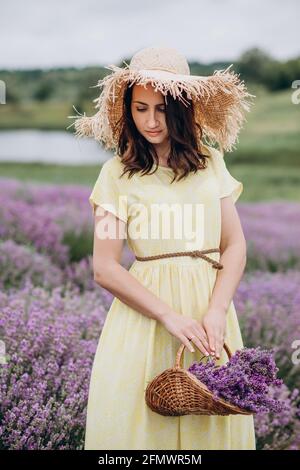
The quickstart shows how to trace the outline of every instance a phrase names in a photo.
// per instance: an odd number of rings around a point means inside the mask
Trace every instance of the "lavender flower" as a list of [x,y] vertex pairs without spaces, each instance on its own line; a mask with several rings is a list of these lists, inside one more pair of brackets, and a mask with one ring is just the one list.
[[212,391],[215,397],[220,397],[233,404],[248,411],[256,413],[261,412],[271,411],[279,413],[283,410],[284,403],[271,397],[269,391],[270,387],[277,387],[282,384],[282,380],[276,378],[276,374],[278,370],[272,356],[273,352],[258,348],[244,348],[235,352],[226,364],[219,367],[216,366],[215,360],[211,358],[205,363],[193,363],[188,370],[192,373]]

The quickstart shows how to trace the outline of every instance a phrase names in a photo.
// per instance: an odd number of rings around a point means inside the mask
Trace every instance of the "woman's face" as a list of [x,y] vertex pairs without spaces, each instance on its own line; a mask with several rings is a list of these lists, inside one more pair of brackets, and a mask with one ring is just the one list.
[[[147,89],[143,86],[134,84],[133,88],[131,104],[131,111],[133,119],[138,130],[151,144],[160,144],[168,140],[168,129],[166,124],[165,113],[166,106],[163,95],[159,91],[155,91],[151,84],[147,84]],[[158,133],[154,133],[154,131],[158,131]]]

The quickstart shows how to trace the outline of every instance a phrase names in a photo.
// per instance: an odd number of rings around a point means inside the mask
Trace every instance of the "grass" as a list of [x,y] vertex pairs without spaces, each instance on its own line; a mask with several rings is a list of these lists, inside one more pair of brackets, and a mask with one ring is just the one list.
[[292,93],[290,90],[274,93],[268,93],[264,91],[259,91],[251,113],[247,113],[247,121],[244,126],[239,135],[239,142],[236,149],[229,157],[231,161],[235,162],[264,164],[269,163],[272,165],[291,165],[300,166],[300,105],[293,104],[291,100]]
[[227,166],[233,176],[244,183],[244,189],[238,201],[252,202],[256,202],[264,200],[289,200],[291,201],[296,200],[300,201],[300,170],[289,166],[274,166],[254,164],[234,165],[229,166],[227,163]]
[[[227,166],[232,175],[237,179],[243,182],[244,190],[240,197],[239,202],[245,201],[276,200],[282,199],[293,200],[300,200],[300,172],[298,168],[286,166],[259,164],[232,164],[227,157]],[[22,163],[0,162],[0,173],[2,177],[15,178],[25,181],[53,183],[58,184],[77,184],[92,187],[100,171],[100,165],[85,165],[79,166],[27,163]]]
[[26,181],[40,182],[40,181],[57,184],[74,184],[91,185],[98,175],[100,170],[100,165],[66,165],[35,163],[0,162],[0,171],[1,177],[10,178],[14,178]]
[[66,102],[49,101],[44,103],[33,102],[29,102],[17,104],[6,104],[0,107],[0,130],[23,129],[31,129],[56,130],[65,130],[73,122],[73,118],[69,120],[67,116],[76,114],[72,107],[72,103]]

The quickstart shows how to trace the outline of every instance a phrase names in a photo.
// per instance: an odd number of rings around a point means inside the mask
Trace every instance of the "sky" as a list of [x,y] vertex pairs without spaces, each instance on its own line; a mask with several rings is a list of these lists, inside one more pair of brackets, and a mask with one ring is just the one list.
[[0,69],[18,69],[45,68],[75,66],[82,67],[90,65],[102,66],[119,63],[144,47],[161,45],[175,48],[186,56],[187,60],[207,63],[215,61],[234,61],[246,50],[252,47],[259,47],[277,59],[286,60],[300,55],[299,26],[300,0],[114,0],[11,0],[7,2],[0,0]]

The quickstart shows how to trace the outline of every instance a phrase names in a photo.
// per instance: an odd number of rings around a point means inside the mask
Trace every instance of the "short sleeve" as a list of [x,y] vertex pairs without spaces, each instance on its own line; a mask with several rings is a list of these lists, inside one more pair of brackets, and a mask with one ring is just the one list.
[[118,168],[112,164],[111,160],[104,162],[89,198],[89,202],[93,210],[94,215],[97,207],[100,206],[112,213],[117,217],[126,223],[127,223],[127,197],[123,185],[119,179],[119,175]]
[[218,181],[219,187],[219,197],[221,198],[226,197],[231,195],[235,204],[243,190],[243,183],[233,177],[227,168],[224,158],[223,154],[217,149],[211,147],[211,154],[213,161],[213,163]]

